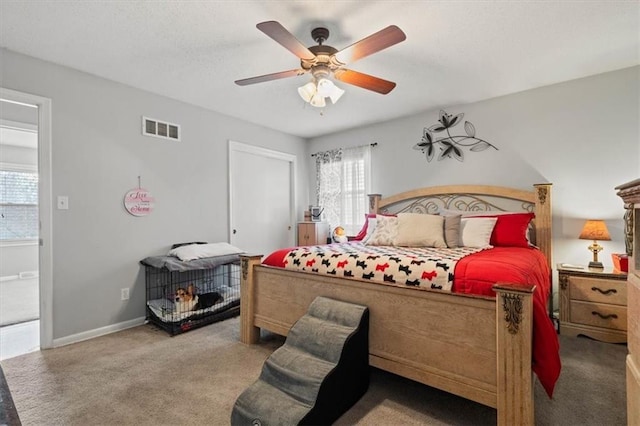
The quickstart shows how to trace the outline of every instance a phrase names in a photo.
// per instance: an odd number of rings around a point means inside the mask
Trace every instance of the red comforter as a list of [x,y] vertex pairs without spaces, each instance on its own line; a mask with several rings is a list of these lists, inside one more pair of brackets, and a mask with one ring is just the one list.
[[[547,312],[547,302],[550,295],[550,272],[545,256],[538,250],[534,248],[506,247],[497,247],[469,255],[458,261],[454,271],[453,292],[496,297],[491,287],[497,282],[531,284],[536,286],[533,298],[533,361],[532,368],[549,396],[552,397],[555,384],[559,376],[561,367],[557,334]],[[283,267],[285,258],[292,249],[288,248],[274,252],[263,260],[263,264],[270,266]]]

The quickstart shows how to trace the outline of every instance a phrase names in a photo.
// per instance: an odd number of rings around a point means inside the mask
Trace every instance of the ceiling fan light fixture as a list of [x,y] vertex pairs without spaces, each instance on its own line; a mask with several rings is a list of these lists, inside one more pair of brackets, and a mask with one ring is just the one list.
[[333,89],[336,87],[332,81],[326,78],[320,78],[317,83],[317,91],[319,95],[323,97],[327,97],[331,95],[333,93]]
[[330,80],[326,78],[320,78],[320,79],[309,82],[298,88],[298,93],[304,101],[315,107],[326,107],[326,102],[325,98],[330,98],[332,103],[336,104],[345,91],[337,86]]
[[325,98],[316,93],[311,99],[309,103],[313,106],[316,107],[321,108],[326,106]]
[[305,102],[310,103],[315,95],[316,95],[316,86],[314,82],[312,81],[298,88],[298,92],[301,97]]
[[265,21],[256,25],[258,29],[295,55],[300,61],[300,66],[294,69],[234,81],[238,85],[243,86],[311,73],[313,77],[312,81],[298,88],[298,92],[304,101],[316,107],[324,107],[328,96],[334,105],[345,92],[336,86],[330,78],[332,75],[342,83],[353,85],[385,95],[395,88],[396,83],[345,68],[344,66],[387,48],[405,40],[406,36],[402,30],[395,25],[391,25],[341,50],[323,43],[329,38],[329,30],[325,27],[314,28],[311,32],[312,37],[318,44],[314,46],[306,47],[290,32],[277,21]]
[[329,95],[329,97],[334,105],[335,104],[338,103],[337,102],[345,92],[344,90],[334,85],[332,91]]

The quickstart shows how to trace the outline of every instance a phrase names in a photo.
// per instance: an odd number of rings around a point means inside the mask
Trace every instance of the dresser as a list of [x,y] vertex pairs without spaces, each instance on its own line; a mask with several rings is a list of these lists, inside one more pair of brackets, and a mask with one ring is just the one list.
[[330,226],[328,222],[308,221],[303,222],[298,222],[297,227],[298,242],[297,245],[302,246],[317,245],[326,244],[328,239],[330,236]]
[[560,334],[571,336],[584,335],[601,341],[613,343],[625,343],[627,339],[627,275],[623,273],[617,273],[610,269],[591,269],[586,267],[579,269],[564,267],[560,263],[557,267],[559,275],[560,293]]
[[640,425],[640,178],[616,187],[617,193],[623,200],[625,211],[625,233],[626,253],[630,255],[628,273],[628,349],[629,353],[626,360],[627,400],[627,419],[628,425]]

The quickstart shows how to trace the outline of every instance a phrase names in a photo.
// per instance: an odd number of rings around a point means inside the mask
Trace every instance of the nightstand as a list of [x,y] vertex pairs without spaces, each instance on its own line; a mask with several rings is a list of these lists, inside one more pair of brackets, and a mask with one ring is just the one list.
[[298,245],[301,246],[320,245],[327,244],[328,239],[330,236],[329,222],[309,221],[306,222],[299,222],[297,227],[298,233]]
[[559,273],[560,295],[560,334],[571,336],[583,335],[602,341],[612,343],[627,343],[627,274],[615,272],[610,268],[600,269],[583,268],[579,269],[564,267],[560,263],[557,267]]

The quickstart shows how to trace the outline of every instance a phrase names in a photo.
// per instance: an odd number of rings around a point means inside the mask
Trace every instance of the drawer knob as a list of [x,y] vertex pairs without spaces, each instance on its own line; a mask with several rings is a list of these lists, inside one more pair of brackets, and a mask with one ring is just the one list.
[[592,311],[592,315],[597,316],[598,316],[603,319],[609,319],[611,318],[616,319],[618,318],[617,314],[613,314],[603,315],[596,311]]
[[603,290],[597,287],[592,287],[591,290],[593,291],[597,291],[604,295],[614,294],[618,292],[617,291],[616,289],[611,289]]

